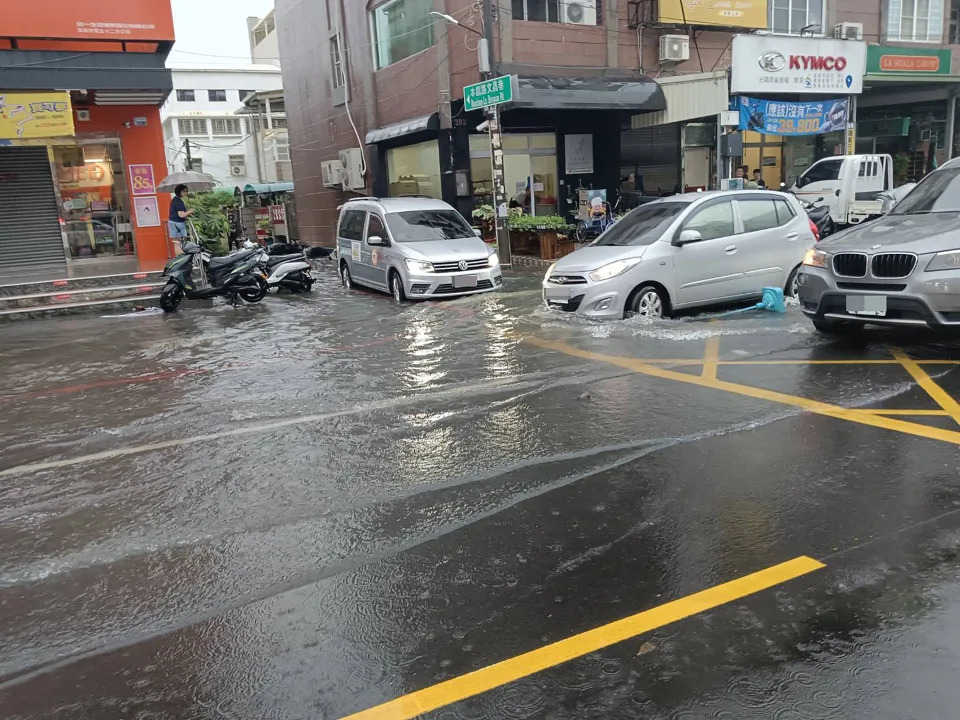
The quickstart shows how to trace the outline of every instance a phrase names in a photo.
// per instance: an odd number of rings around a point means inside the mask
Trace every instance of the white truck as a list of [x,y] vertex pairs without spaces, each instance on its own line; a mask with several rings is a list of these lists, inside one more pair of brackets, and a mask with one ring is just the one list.
[[858,224],[884,213],[883,200],[877,197],[880,193],[893,189],[893,162],[890,155],[876,154],[872,155],[849,155],[824,158],[811,165],[797,180],[791,190],[799,199],[814,205],[827,205],[830,209],[830,215],[836,228]]

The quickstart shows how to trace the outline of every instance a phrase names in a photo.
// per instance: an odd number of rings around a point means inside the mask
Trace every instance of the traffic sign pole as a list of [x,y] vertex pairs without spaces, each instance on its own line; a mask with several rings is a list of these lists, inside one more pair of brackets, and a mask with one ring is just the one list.
[[509,267],[512,263],[512,258],[509,231],[507,226],[508,204],[505,181],[504,162],[500,121],[499,105],[493,105],[488,111],[488,121],[490,139],[492,170],[493,201],[498,252],[501,264]]

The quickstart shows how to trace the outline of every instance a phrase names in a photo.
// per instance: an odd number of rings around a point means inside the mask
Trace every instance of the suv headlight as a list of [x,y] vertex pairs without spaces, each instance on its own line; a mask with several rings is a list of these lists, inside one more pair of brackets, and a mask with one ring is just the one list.
[[595,282],[604,281],[620,275],[626,272],[637,265],[641,260],[641,258],[629,258],[610,263],[595,270],[589,273],[589,277]]
[[960,270],[960,249],[936,253],[924,269],[927,272],[949,270]]
[[803,260],[803,265],[813,267],[826,268],[828,264],[828,254],[825,252],[816,248],[810,248],[806,253]]
[[497,253],[493,251],[488,257],[488,268],[497,268],[500,264],[499,258]]
[[432,263],[413,259],[406,259],[405,261],[408,269],[414,272],[429,273],[433,272],[434,270]]

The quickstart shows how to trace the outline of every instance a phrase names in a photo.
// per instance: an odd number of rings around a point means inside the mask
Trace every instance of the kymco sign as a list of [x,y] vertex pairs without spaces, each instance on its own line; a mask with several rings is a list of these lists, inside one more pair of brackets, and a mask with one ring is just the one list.
[[854,41],[775,35],[736,35],[733,44],[733,59],[731,71],[731,94],[796,94],[849,95],[861,93],[866,65],[866,45],[860,41]]

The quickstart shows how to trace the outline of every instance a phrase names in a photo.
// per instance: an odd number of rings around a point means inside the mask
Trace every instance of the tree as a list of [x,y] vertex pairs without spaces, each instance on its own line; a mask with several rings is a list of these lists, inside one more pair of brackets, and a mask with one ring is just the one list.
[[201,237],[212,245],[218,248],[224,247],[230,228],[226,208],[235,206],[235,198],[233,192],[223,189],[200,193],[188,196],[186,202],[187,208],[195,210],[192,220]]

